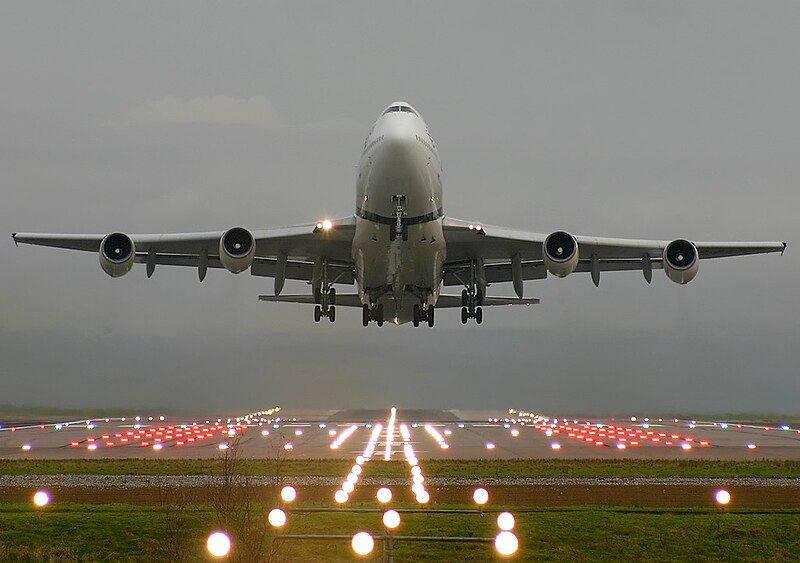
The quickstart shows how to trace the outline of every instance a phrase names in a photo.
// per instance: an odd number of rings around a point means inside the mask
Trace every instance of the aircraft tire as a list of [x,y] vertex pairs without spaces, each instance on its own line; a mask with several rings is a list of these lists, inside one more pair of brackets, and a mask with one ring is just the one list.
[[369,325],[370,317],[369,305],[365,304],[363,305],[362,306],[362,324],[365,328]]
[[336,304],[336,292],[335,288],[331,288],[329,291],[329,304],[332,306]]
[[475,314],[476,323],[481,325],[482,321],[482,308],[478,307]]
[[461,323],[463,324],[467,324],[467,320],[468,320],[467,316],[468,312],[466,307],[462,307],[461,310]]
[[316,305],[314,309],[314,318],[315,322],[320,322],[322,314],[320,305]]
[[328,312],[328,318],[331,323],[335,322],[335,308],[334,306],[330,306]]
[[433,327],[435,322],[435,308],[432,304],[428,306],[427,315],[427,319],[428,325],[429,327]]

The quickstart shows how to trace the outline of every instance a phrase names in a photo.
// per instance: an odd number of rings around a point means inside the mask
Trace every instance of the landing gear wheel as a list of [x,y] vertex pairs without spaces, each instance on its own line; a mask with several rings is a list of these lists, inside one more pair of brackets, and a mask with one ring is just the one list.
[[329,304],[332,306],[336,304],[336,292],[334,288],[329,289]]
[[389,238],[390,242],[394,242],[396,238],[396,231],[394,225],[390,225],[389,232]]
[[370,314],[369,305],[367,304],[363,304],[362,307],[362,325],[366,328],[369,324],[370,318]]
[[420,306],[416,303],[413,308],[413,315],[412,319],[413,325],[414,327],[418,327],[420,323],[421,315],[420,310]]
[[468,319],[468,312],[466,307],[462,307],[461,310],[461,322],[462,324],[466,324]]
[[482,308],[478,307],[475,313],[476,324],[481,324],[482,322]]
[[376,308],[376,314],[378,326],[383,326],[384,320],[384,308],[383,304],[378,304]]
[[404,241],[404,242],[408,240],[408,226],[403,224],[401,233],[402,241]]
[[433,305],[429,305],[427,308],[427,322],[429,327],[434,327],[435,317],[434,311],[435,309]]
[[461,295],[461,297],[462,307],[466,307],[469,306],[469,295],[467,290],[463,288]]
[[330,306],[328,312],[328,318],[331,323],[335,322],[335,308],[334,306]]
[[315,322],[320,322],[320,320],[322,316],[322,311],[320,306],[316,305],[314,309],[314,318]]
[[477,291],[477,305],[479,306],[483,306],[484,304],[485,290],[479,289]]

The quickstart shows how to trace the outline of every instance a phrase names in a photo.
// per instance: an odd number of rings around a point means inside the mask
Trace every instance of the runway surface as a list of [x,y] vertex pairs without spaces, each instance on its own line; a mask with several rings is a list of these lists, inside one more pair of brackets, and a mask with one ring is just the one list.
[[638,417],[590,419],[514,411],[419,410],[387,409],[336,410],[285,409],[274,407],[260,412],[221,417],[175,416],[156,414],[65,420],[48,417],[0,417],[0,459],[117,458],[216,458],[232,440],[237,440],[240,457],[275,458],[278,454],[296,459],[340,458],[353,459],[368,452],[376,459],[407,460],[410,450],[417,459],[501,459],[524,458],[553,459],[597,458],[612,459],[717,459],[721,460],[800,459],[800,425],[795,421],[712,420]]

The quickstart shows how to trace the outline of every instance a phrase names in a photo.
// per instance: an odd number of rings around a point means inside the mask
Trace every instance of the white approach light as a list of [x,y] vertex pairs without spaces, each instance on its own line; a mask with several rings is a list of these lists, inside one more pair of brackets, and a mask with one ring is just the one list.
[[417,476],[415,475],[420,475],[422,472],[421,468],[417,465],[413,465],[411,468],[411,471],[412,475]]
[[519,545],[517,537],[511,531],[503,531],[498,534],[495,539],[495,548],[499,554],[507,556],[513,555],[517,550]]
[[268,521],[270,525],[276,528],[282,527],[286,524],[287,518],[286,514],[282,509],[276,508],[270,511],[268,515]]
[[497,517],[497,524],[501,531],[510,531],[514,529],[515,523],[515,519],[513,515],[509,512],[501,512]]
[[342,485],[342,490],[349,495],[350,494],[354,491],[354,487],[355,488],[353,483],[349,481],[345,481]]
[[718,504],[724,506],[729,504],[731,500],[731,495],[726,489],[721,489],[715,492],[715,499]]
[[561,448],[561,447],[560,443],[556,442],[553,442],[551,445],[551,449],[554,450],[560,450]]
[[211,534],[207,540],[207,549],[210,554],[215,557],[224,557],[229,553],[231,546],[231,542],[229,537],[226,533],[217,531]]
[[348,501],[349,497],[348,493],[341,489],[336,491],[334,495],[334,499],[337,503],[342,504],[346,503]]
[[371,535],[367,532],[358,532],[353,537],[351,542],[353,551],[359,555],[367,555],[371,553],[374,547],[374,541]]
[[488,492],[483,488],[476,488],[473,494],[473,501],[480,506],[484,505],[488,502],[489,496]]
[[43,507],[50,503],[50,497],[48,491],[40,490],[35,493],[33,497],[33,503],[38,507]]
[[391,530],[396,529],[399,525],[401,520],[400,515],[397,511],[393,510],[389,510],[384,513],[383,518],[383,523],[386,528]]
[[383,504],[389,503],[392,499],[393,495],[391,489],[384,487],[382,487],[377,490],[376,497],[379,502]]
[[289,503],[293,502],[297,498],[297,493],[295,488],[291,486],[286,486],[281,489],[280,495],[283,501]]
[[430,500],[430,496],[428,492],[424,489],[422,490],[416,494],[416,500],[418,503],[423,505],[428,503]]

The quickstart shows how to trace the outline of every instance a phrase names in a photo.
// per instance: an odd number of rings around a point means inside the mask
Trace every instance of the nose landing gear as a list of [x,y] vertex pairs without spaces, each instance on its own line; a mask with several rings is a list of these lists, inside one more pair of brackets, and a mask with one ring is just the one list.
[[319,290],[315,291],[315,300],[318,304],[315,306],[314,313],[314,318],[315,322],[320,322],[321,318],[326,317],[331,323],[335,322],[335,318],[336,312],[335,308],[336,294],[335,288],[331,287],[325,291]]

